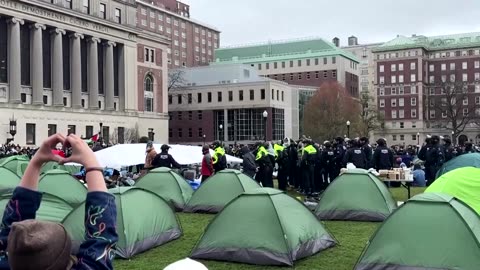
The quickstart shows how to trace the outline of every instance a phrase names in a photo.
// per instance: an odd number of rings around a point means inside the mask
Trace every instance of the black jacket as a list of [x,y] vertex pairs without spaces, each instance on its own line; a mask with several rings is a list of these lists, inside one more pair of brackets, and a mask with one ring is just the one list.
[[180,169],[181,167],[181,165],[177,163],[173,157],[165,151],[162,151],[162,152],[156,155],[152,162],[152,167],[157,168],[161,167],[174,168]]
[[356,168],[367,169],[367,159],[365,154],[363,150],[359,147],[355,147],[347,150],[343,162],[345,167],[348,163],[352,163],[354,164]]
[[255,176],[257,166],[256,165],[255,161],[255,157],[252,152],[251,153],[246,145],[242,150],[243,162],[243,173],[253,178],[254,174]]
[[376,170],[388,170],[393,168],[394,158],[393,151],[387,147],[385,146],[378,146],[373,155],[373,165]]
[[331,169],[335,162],[335,152],[333,148],[325,148],[321,153],[321,157],[320,159],[321,165],[324,169],[329,170]]

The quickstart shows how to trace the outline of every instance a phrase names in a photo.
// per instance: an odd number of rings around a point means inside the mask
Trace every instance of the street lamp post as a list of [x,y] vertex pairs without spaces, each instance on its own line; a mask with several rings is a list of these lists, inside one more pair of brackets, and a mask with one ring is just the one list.
[[349,121],[346,122],[347,128],[347,138],[350,138],[350,128],[351,122]]
[[203,145],[207,144],[206,143],[206,136],[207,135],[203,134]]
[[417,145],[419,145],[420,134],[421,133],[417,132]]
[[103,124],[101,121],[99,124],[100,130],[99,135],[99,139],[100,143],[103,143]]
[[267,126],[268,112],[265,110],[263,113],[265,131],[264,137],[265,143],[267,140]]
[[9,132],[12,137],[12,141],[14,141],[14,138],[17,132],[17,122],[15,118],[14,117],[14,116],[10,119],[9,126],[10,124],[9,128],[10,128]]
[[453,131],[451,132],[452,136],[452,142],[455,146],[456,144],[455,131]]
[[222,144],[223,139],[222,138],[223,133],[222,135],[223,131],[222,133],[223,130],[223,126],[221,123],[219,126],[219,132],[220,130],[219,135],[220,143]]

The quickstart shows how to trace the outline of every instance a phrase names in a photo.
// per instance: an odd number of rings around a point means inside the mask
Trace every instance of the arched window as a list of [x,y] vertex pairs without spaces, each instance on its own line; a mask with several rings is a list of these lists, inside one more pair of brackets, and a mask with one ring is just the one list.
[[149,112],[153,112],[154,110],[154,97],[153,92],[154,80],[151,74],[149,74],[145,77],[144,84],[144,89],[145,107],[145,111]]

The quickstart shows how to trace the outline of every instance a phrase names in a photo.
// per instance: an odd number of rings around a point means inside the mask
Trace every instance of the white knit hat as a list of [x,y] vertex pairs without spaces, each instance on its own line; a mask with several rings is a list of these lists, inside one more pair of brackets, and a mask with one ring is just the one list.
[[186,259],[180,260],[171,264],[164,268],[164,270],[208,270],[207,266],[206,268],[202,263],[196,261],[189,258],[184,258]]

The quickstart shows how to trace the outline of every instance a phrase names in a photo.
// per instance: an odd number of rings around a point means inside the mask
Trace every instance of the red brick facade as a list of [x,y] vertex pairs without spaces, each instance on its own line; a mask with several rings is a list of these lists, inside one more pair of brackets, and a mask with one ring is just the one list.
[[[156,33],[167,37],[171,39],[170,51],[167,56],[169,60],[169,67],[176,68],[184,66],[191,67],[205,65],[214,60],[214,50],[220,46],[220,35],[219,31],[209,27],[195,23],[188,18],[185,14],[181,15],[174,15],[169,13],[159,4],[152,7],[150,1],[143,4],[139,1],[137,12],[137,27],[143,30]],[[156,0],[163,3],[167,6],[171,6],[175,1],[175,8],[177,8],[177,1],[165,0]],[[188,6],[181,3],[180,10],[172,12],[177,13],[184,12],[184,6]]]
[[350,95],[354,97],[358,97],[359,96],[359,92],[358,88],[359,84],[359,80],[357,75],[347,72],[345,72],[345,89]]
[[[170,113],[169,129],[169,134],[173,134],[169,139],[170,143],[174,143],[185,142],[190,143],[195,142],[199,142],[203,141],[203,134],[207,135],[206,136],[206,142],[210,142],[213,141],[215,129],[214,126],[214,110],[205,110],[201,111],[176,111]],[[192,137],[189,137],[189,129],[192,129]],[[179,129],[181,129],[182,137],[179,137]],[[192,119],[189,118],[190,112],[192,113]],[[199,119],[199,113],[201,113],[201,119]],[[179,113],[181,114],[181,118],[179,118]]]

